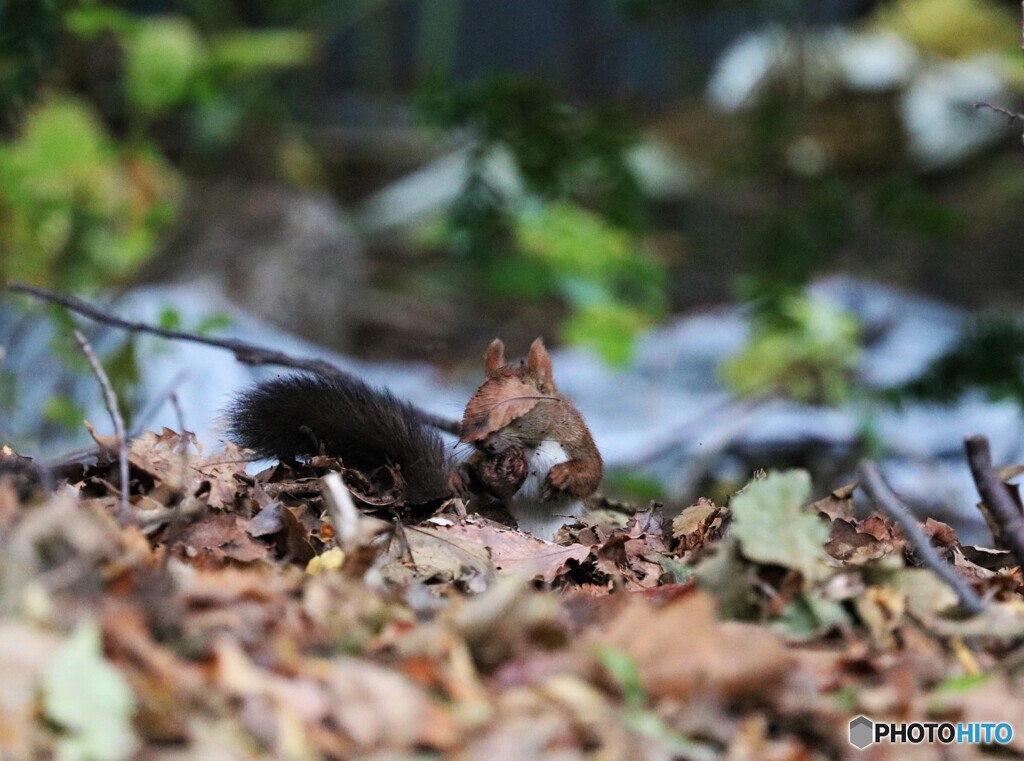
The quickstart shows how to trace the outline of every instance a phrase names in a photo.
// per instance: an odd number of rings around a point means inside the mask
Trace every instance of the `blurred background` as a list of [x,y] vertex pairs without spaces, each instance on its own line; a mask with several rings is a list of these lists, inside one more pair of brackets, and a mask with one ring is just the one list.
[[[684,501],[698,493],[722,495],[760,466],[805,465],[826,485],[836,483],[863,454],[886,459],[896,485],[938,511],[963,500],[970,481],[958,457],[963,433],[986,431],[1003,461],[1024,456],[1020,243],[1024,236],[1024,153],[1019,122],[977,103],[1015,110],[1024,90],[1019,3],[1002,0],[287,0],[89,2],[64,0],[0,0],[0,273],[6,278],[86,295],[126,315],[332,358],[453,418],[476,380],[481,352],[495,335],[520,352],[539,334],[562,350],[555,372],[589,417],[612,466],[611,493]],[[0,310],[0,438],[26,454],[53,454],[86,441],[81,420],[105,421],[95,383],[70,341],[68,314],[4,296]],[[132,426],[186,424],[215,438],[214,418],[230,391],[253,376],[226,355],[95,329],[92,334]],[[185,415],[172,416],[171,393]]]

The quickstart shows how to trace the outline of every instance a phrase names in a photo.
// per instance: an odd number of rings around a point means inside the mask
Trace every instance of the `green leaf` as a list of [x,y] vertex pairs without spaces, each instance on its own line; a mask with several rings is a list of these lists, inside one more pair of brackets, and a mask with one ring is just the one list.
[[663,573],[671,576],[673,583],[681,584],[686,582],[694,575],[694,568],[684,565],[674,558],[658,554],[657,559],[662,568]]
[[180,17],[168,16],[147,19],[142,22],[127,47],[125,87],[127,101],[144,116],[151,117],[183,103],[191,94],[196,78],[205,62],[206,50],[194,27],[186,20]]
[[43,675],[44,709],[48,718],[66,731],[58,746],[58,761],[119,761],[132,754],[138,743],[131,724],[135,703],[130,687],[122,675],[103,658],[99,629],[94,623],[79,626],[53,659]]
[[696,567],[694,573],[698,586],[712,593],[717,601],[719,614],[722,618],[744,620],[758,620],[761,614],[761,608],[758,598],[753,589],[752,567],[738,556],[738,546],[734,536],[728,534],[717,546],[713,554],[701,561]]
[[989,681],[991,676],[990,674],[982,673],[964,674],[950,677],[942,681],[933,689],[933,693],[957,694],[971,691]]
[[107,6],[88,6],[70,9],[64,16],[64,22],[68,30],[77,35],[84,38],[91,38],[105,31],[111,31],[123,37],[132,33],[136,27],[136,21],[130,14],[123,10]]
[[852,316],[835,306],[802,296],[785,298],[782,306],[784,322],[757,330],[746,347],[723,364],[720,372],[725,383],[738,395],[747,395],[765,392],[782,393],[799,401],[817,403],[839,403],[850,395],[851,376],[860,352],[858,324]]
[[607,647],[601,647],[597,652],[598,660],[622,691],[626,705],[633,709],[638,709],[646,705],[647,697],[635,663],[630,656],[618,649]]
[[165,307],[159,314],[157,323],[161,328],[168,329],[180,329],[182,324],[180,314],[174,307]]
[[85,415],[84,410],[72,399],[63,395],[58,395],[51,398],[47,403],[42,413],[44,420],[56,424],[69,431],[76,431],[80,429]]
[[211,63],[233,74],[253,75],[286,68],[292,68],[306,65],[312,60],[315,50],[314,37],[308,33],[289,29],[265,29],[236,31],[217,36],[211,43]]
[[565,323],[562,329],[563,337],[571,343],[590,347],[596,351],[611,365],[626,365],[632,357],[635,337],[652,322],[647,315],[628,305],[615,301],[607,301],[579,306]]
[[772,626],[787,636],[794,639],[806,639],[826,631],[835,625],[847,621],[848,617],[842,605],[838,602],[819,598],[808,595],[799,595],[786,606]]
[[206,336],[231,327],[232,323],[230,315],[223,313],[214,313],[203,318],[194,328],[194,332]]
[[730,501],[734,521],[732,532],[740,540],[743,556],[760,563],[778,565],[798,570],[808,579],[819,579],[828,574],[828,557],[823,548],[828,536],[828,526],[816,515],[804,508],[811,491],[810,476],[806,471],[796,469],[783,472],[773,471],[765,478],[753,481]]

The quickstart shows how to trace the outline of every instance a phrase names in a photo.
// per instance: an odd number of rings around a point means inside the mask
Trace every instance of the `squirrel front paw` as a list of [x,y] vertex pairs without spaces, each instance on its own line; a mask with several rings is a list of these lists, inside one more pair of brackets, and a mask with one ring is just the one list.
[[561,498],[573,488],[574,480],[572,469],[565,463],[560,463],[551,467],[545,480],[542,490],[542,499],[549,501],[554,501]]

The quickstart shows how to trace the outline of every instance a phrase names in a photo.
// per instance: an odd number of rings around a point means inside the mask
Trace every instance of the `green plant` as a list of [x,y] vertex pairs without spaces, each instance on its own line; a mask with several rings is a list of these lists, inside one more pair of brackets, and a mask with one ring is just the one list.
[[739,395],[777,393],[803,402],[836,404],[848,398],[852,391],[852,375],[860,352],[858,323],[848,313],[835,306],[803,296],[786,298],[780,303],[779,319],[752,324],[752,337],[746,347],[722,365],[721,373],[726,385]]
[[[642,233],[644,226],[643,202],[627,155],[636,141],[622,113],[607,109],[585,110],[559,100],[549,88],[529,79],[505,76],[462,91],[430,89],[421,98],[421,113],[434,124],[471,129],[477,139],[471,153],[468,179],[450,211],[441,244],[477,271],[494,292],[525,298],[561,297],[572,310],[561,331],[568,341],[591,346],[613,363],[628,361],[635,335],[666,310],[664,266],[643,247]],[[509,156],[522,183],[522,193],[513,197],[489,179],[488,162],[497,154]]]
[[889,399],[898,401],[907,397],[947,403],[953,401],[970,389],[980,389],[991,399],[1011,399],[1024,406],[1024,329],[1019,320],[1010,315],[990,314],[977,318],[968,324],[958,342],[929,366],[919,377],[888,392]]
[[127,276],[150,254],[161,231],[174,216],[177,175],[158,154],[145,146],[131,147],[117,142],[107,133],[92,105],[73,96],[55,95],[38,104],[28,114],[16,138],[0,146],[0,272],[7,277],[71,289],[87,289]]

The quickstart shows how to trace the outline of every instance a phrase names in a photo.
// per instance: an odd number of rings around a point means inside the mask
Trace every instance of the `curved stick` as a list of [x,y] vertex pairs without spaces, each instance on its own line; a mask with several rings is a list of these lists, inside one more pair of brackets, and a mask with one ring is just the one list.
[[[6,286],[12,292],[25,294],[66,308],[91,320],[131,332],[147,333],[174,340],[182,340],[206,345],[231,351],[237,360],[248,365],[274,365],[293,368],[324,376],[332,376],[351,381],[355,376],[324,360],[294,357],[285,353],[237,340],[215,338],[181,330],[165,328],[140,322],[125,320],[109,313],[75,296],[53,292],[46,289],[10,281]],[[447,419],[413,406],[414,412],[422,423],[448,433],[459,435],[460,422]]]
[[899,524],[910,541],[922,563],[934,572],[953,589],[963,607],[973,615],[979,613],[985,606],[984,602],[962,576],[942,558],[931,544],[930,540],[909,510],[899,499],[884,480],[876,463],[870,460],[863,460],[857,472],[861,486],[871,499],[893,520]]

